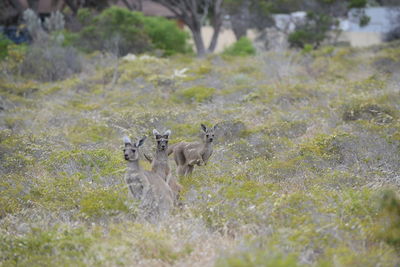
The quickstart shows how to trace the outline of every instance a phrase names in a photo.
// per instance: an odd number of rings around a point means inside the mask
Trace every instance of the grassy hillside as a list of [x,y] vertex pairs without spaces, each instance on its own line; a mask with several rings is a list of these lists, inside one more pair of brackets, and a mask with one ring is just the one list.
[[[5,70],[15,66],[9,62],[4,64],[0,84],[0,266],[304,266],[394,266],[400,262],[400,202],[397,195],[400,184],[400,45],[391,45],[363,50],[344,48],[323,48],[310,54],[294,53],[268,53],[255,56],[234,58],[215,56],[203,59],[180,56],[163,59],[146,57],[132,61],[117,61],[114,57],[97,54],[82,57],[82,72],[62,81],[42,83]],[[123,178],[125,167],[122,151],[122,136],[127,133],[134,139],[144,135],[151,136],[152,128],[172,130],[171,142],[199,139],[200,123],[211,125],[218,124],[218,134],[213,155],[208,166],[195,168],[193,177],[182,179],[184,208],[176,210],[170,218],[155,225],[136,220],[137,205],[129,196]],[[153,138],[146,140],[144,151],[151,152],[155,147]],[[174,70],[188,69],[185,77],[174,75]],[[145,168],[150,166],[142,161]]]

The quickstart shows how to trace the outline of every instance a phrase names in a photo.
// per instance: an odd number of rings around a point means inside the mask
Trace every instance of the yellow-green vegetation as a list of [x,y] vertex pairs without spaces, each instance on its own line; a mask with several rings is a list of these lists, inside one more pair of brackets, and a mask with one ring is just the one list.
[[[400,181],[400,98],[398,87],[400,45],[395,44],[359,50],[348,48],[325,47],[306,53],[290,51],[283,53],[267,52],[252,56],[236,57],[215,55],[200,59],[184,55],[175,55],[167,59],[141,55],[131,61],[100,53],[78,57],[84,71],[59,81],[43,83],[21,72],[20,65],[25,59],[25,50],[10,45],[7,57],[1,62],[0,85],[0,266],[274,266],[396,266],[400,261]],[[152,224],[139,219],[139,204],[130,197],[124,180],[125,166],[122,150],[122,135],[130,135],[133,140],[147,136],[142,152],[152,154],[156,148],[151,131],[172,129],[170,143],[200,140],[200,123],[210,126],[217,124],[213,155],[206,166],[196,167],[192,177],[181,178],[183,205],[175,210],[167,220]],[[142,166],[148,171],[150,164],[142,159]],[[175,174],[175,164],[171,158],[170,165]]]
[[215,92],[215,88],[206,87],[202,86],[193,86],[195,87],[185,88],[181,90],[176,93],[176,101],[193,102],[203,102],[207,100],[210,100]]

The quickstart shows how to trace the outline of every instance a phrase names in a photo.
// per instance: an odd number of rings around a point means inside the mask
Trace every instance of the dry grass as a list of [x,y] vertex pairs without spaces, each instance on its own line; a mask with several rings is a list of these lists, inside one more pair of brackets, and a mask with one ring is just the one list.
[[[381,72],[382,63],[398,60],[400,48],[381,47],[372,49],[324,48],[307,55],[291,52],[284,54],[269,53],[245,58],[221,58],[217,56],[201,59],[180,56],[164,59],[147,57],[132,62],[120,61],[117,65],[114,58],[96,54],[82,57],[83,72],[60,82],[41,83],[21,76],[9,69],[0,79],[0,172],[0,263],[5,266],[72,266],[296,266],[393,266],[399,263],[398,248],[399,228],[396,206],[400,182],[400,101],[398,71]],[[171,142],[196,140],[201,123],[220,126],[213,156],[207,166],[195,168],[193,177],[182,179],[184,208],[176,210],[170,218],[153,225],[136,219],[137,206],[129,196],[123,180],[125,165],[122,155],[122,136],[129,133],[133,138],[151,134],[152,128],[172,130]],[[173,76],[174,70],[189,68],[186,78]],[[149,139],[143,148],[146,153],[153,152],[155,145]]]

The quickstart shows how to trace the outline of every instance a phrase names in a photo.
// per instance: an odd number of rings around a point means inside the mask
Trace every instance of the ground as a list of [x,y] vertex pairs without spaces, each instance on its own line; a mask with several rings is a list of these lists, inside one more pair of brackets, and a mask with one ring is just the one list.
[[[283,53],[264,53],[251,57],[230,58],[213,55],[203,59],[181,56],[166,58],[143,57],[130,61],[117,60],[114,56],[100,54],[82,55],[82,72],[59,81],[39,82],[4,70],[0,82],[0,265],[5,266],[301,266],[394,266],[399,264],[400,218],[398,196],[400,181],[400,74],[400,47],[397,43],[365,49],[325,47],[311,53],[291,51]],[[125,170],[122,136],[126,134],[135,140],[145,135],[150,137],[153,129],[172,129],[171,142],[199,140],[201,122],[209,126],[217,124],[217,137],[209,164],[195,168],[193,176],[179,179],[184,188],[181,198],[184,205],[164,221],[152,224],[137,219],[137,204],[129,195],[123,178]],[[155,148],[154,139],[148,137],[143,150],[150,154]],[[148,170],[149,164],[142,160],[142,166]],[[2,68],[16,67],[9,64]]]

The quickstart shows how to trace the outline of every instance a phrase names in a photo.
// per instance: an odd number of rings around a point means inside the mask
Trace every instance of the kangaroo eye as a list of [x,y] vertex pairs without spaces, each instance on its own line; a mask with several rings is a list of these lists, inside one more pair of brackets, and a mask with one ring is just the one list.
[[132,148],[132,152],[135,153],[137,151],[133,149]]

